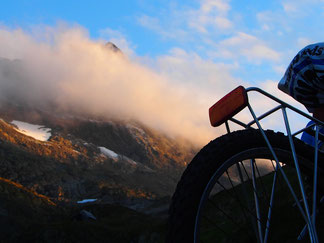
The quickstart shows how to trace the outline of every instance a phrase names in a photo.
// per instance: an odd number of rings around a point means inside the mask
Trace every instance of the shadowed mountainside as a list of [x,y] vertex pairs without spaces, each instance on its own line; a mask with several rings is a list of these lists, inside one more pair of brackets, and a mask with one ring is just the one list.
[[[26,188],[20,184],[0,177],[0,241],[3,242],[106,242],[163,242],[165,227],[165,220],[160,218],[152,217],[118,205],[102,204],[95,204],[81,205],[62,203],[56,204],[46,197]],[[85,210],[96,216],[96,220],[86,219],[80,218],[80,211]]]

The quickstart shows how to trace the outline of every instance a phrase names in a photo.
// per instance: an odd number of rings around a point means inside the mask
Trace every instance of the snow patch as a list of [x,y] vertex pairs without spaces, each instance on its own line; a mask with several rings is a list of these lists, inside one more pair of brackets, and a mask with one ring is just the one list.
[[108,149],[104,147],[99,147],[101,153],[109,157],[114,159],[118,158],[119,155],[113,151]]
[[126,162],[132,165],[138,165],[136,164],[138,163],[133,160],[125,156],[123,156],[123,157],[125,161]]
[[98,200],[96,199],[84,199],[80,201],[77,201],[78,204],[89,203],[90,202],[94,202]]
[[111,150],[108,149],[104,147],[98,147],[103,155],[113,159],[116,162],[118,162],[126,164],[133,166],[138,166],[138,162],[135,161],[131,159],[126,156],[122,155],[120,155]]
[[32,124],[25,122],[13,120],[11,123],[17,126],[19,128],[15,130],[21,133],[34,138],[41,141],[48,141],[51,135],[51,129],[46,127],[42,125],[38,125]]

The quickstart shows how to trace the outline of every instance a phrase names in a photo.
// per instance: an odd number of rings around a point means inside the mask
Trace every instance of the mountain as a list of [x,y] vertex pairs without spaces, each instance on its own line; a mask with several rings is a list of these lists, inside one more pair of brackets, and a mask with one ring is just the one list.
[[111,42],[107,42],[105,45],[105,47],[111,51],[112,51],[116,53],[122,53],[122,52],[115,44]]
[[[98,119],[97,120],[69,114],[61,114],[35,109],[31,107],[2,102],[0,109],[0,136],[1,141],[0,148],[0,176],[14,181],[56,200],[79,200],[85,198],[94,197],[104,201],[122,202],[140,198],[152,199],[168,197],[172,194],[176,183],[185,165],[196,152],[195,147],[186,141],[168,137],[160,132],[135,121],[122,121]],[[41,141],[20,132],[11,121],[23,121],[29,124],[40,124],[52,130],[48,141]]]
[[[0,222],[7,227],[2,227],[0,240],[7,240],[5,242],[65,240],[71,242],[89,242],[92,235],[96,235],[96,241],[106,242],[107,234],[112,240],[107,242],[164,242],[165,218],[170,198],[186,164],[194,155],[197,148],[183,139],[172,138],[137,121],[112,120],[48,111],[3,99],[0,105]],[[34,139],[34,135],[20,127],[23,124],[30,126],[37,125],[38,132],[49,132],[47,140]],[[93,213],[99,219],[95,221],[75,222],[76,215],[85,209]],[[97,199],[94,203],[78,204],[82,199]],[[129,222],[125,227],[125,221]]]
[[[97,235],[96,241],[103,242],[163,242],[163,232],[165,228],[165,218],[170,198],[185,167],[199,149],[195,145],[183,138],[168,135],[137,120],[109,118],[107,115],[103,116],[84,113],[79,111],[62,109],[48,99],[43,101],[26,92],[25,82],[23,61],[0,58],[0,81],[2,89],[0,91],[0,223],[5,226],[0,228],[0,241],[11,242],[61,241],[74,242],[89,242],[91,236]],[[123,53],[118,47],[109,42],[104,47],[113,53]],[[95,221],[83,220],[81,213],[81,212],[93,213]],[[125,221],[130,222],[125,226]]]
[[[61,203],[55,203],[46,197],[26,188],[22,185],[0,177],[0,241],[3,242],[105,242],[113,243],[128,242],[142,242],[153,243],[164,242],[165,224],[165,220],[134,211],[117,205],[95,203],[93,204],[81,205]],[[96,215],[95,220],[82,217],[82,213],[86,213]]]

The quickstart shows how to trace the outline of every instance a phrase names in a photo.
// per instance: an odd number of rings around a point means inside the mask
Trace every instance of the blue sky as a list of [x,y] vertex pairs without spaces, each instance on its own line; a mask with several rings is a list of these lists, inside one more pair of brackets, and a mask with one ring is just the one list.
[[[213,102],[232,89],[241,84],[248,86],[259,86],[284,98],[284,94],[276,90],[276,84],[283,74],[290,61],[298,51],[306,45],[324,40],[324,0],[287,0],[281,1],[195,0],[179,1],[161,0],[75,1],[5,0],[1,3],[0,28],[0,57],[26,59],[33,63],[44,65],[50,63],[43,69],[49,68],[60,74],[52,83],[57,83],[56,89],[63,89],[61,83],[83,76],[76,70],[71,71],[71,78],[63,75],[68,75],[60,65],[70,59],[80,65],[86,66],[89,62],[79,58],[81,53],[92,56],[94,45],[108,41],[114,42],[128,57],[132,64],[122,62],[125,69],[116,66],[116,70],[134,70],[126,77],[130,80],[138,74],[138,78],[127,85],[135,89],[134,82],[142,82],[149,87],[154,82],[155,97],[160,96],[160,108],[167,97],[173,109],[164,106],[166,116],[157,120],[150,119],[155,108],[149,109],[143,104],[149,104],[152,94],[137,90],[142,96],[148,96],[143,101],[138,113],[146,113],[146,120],[152,120],[152,123],[167,122],[172,111],[180,121],[173,120],[173,124],[181,124],[188,119],[192,119],[192,124],[187,124],[190,131],[195,127],[205,127],[199,122],[206,116],[205,111]],[[97,67],[91,67],[86,73],[92,82],[90,87],[100,91],[101,83],[95,80],[105,80],[119,79],[123,84],[125,71],[100,74],[104,70],[102,60],[111,61],[100,56],[93,56],[90,63],[97,63]],[[35,73],[35,80],[39,80],[48,74],[33,69]],[[195,108],[177,104],[180,100],[187,100]],[[126,100],[137,92],[129,89],[124,96]],[[182,116],[178,115],[185,109],[195,110],[195,116],[187,112]],[[71,50],[63,49],[74,41],[75,45]],[[158,87],[168,86],[162,89],[164,93],[158,94]],[[49,36],[58,42],[46,41]],[[92,104],[98,95],[87,102]],[[204,113],[199,113],[202,106]],[[26,49],[35,50],[29,53]],[[77,66],[73,63],[71,69]],[[53,56],[56,62],[52,61]]]

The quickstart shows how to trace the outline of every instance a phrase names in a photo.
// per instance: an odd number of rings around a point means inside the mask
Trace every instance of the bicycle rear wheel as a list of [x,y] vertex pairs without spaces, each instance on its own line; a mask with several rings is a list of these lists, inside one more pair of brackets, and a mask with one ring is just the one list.
[[[195,157],[184,172],[173,197],[169,212],[169,226],[167,240],[169,242],[295,242],[305,226],[305,219],[281,172],[276,170],[277,166],[259,130],[250,129],[234,132],[216,139],[204,147]],[[298,199],[302,199],[298,183],[297,174],[294,168],[293,159],[288,139],[283,134],[266,131],[267,136],[276,153],[287,179]],[[296,139],[295,144],[298,159],[304,179],[311,178],[314,152],[311,147]],[[322,227],[323,215],[317,215],[317,228]],[[307,233],[301,242],[310,242]],[[319,177],[323,177],[321,169]],[[308,180],[302,182],[308,185]],[[303,208],[303,203],[299,204]]]

